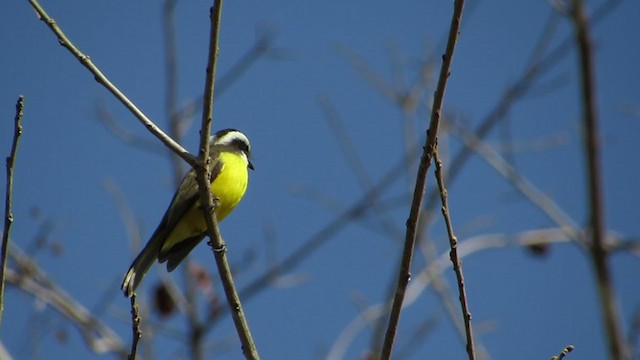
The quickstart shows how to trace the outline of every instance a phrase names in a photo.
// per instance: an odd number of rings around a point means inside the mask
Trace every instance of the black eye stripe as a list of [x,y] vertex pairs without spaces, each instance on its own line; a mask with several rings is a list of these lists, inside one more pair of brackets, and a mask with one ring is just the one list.
[[248,154],[249,152],[249,148],[247,143],[239,139],[233,139],[230,144],[230,147],[237,149],[244,152]]

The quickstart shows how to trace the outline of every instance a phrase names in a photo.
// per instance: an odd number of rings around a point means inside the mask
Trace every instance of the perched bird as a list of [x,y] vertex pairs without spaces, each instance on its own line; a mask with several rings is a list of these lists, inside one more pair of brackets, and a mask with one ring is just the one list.
[[[167,270],[172,271],[204,237],[207,227],[200,205],[195,169],[191,169],[183,178],[165,214],[157,228],[145,246],[136,258],[125,275],[121,287],[126,297],[131,297],[147,272],[157,258],[160,263],[167,262]],[[248,169],[254,169],[250,159],[251,152],[249,140],[243,133],[234,129],[226,129],[217,132],[210,140],[210,151],[211,191],[216,203],[215,214],[218,221],[222,221],[237,205],[245,193],[248,182]]]

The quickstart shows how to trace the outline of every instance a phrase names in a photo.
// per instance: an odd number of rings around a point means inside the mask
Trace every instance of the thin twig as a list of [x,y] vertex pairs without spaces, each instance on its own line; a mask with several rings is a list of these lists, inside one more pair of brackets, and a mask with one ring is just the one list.
[[42,21],[51,29],[58,39],[60,44],[72,53],[72,55],[78,59],[82,65],[86,68],[93,74],[96,81],[102,85],[118,99],[126,108],[130,110],[139,121],[154,135],[175,153],[192,166],[196,165],[196,158],[185,149],[166,134],[154,123],[127,97],[107,78],[91,60],[90,57],[81,52],[67,37],[57,24],[47,13],[42,7],[37,0],[28,0]]
[[[215,0],[211,9],[211,28],[209,48],[209,57],[206,72],[206,80],[204,94],[204,102],[200,135],[199,161],[195,168],[198,182],[203,214],[208,228],[209,244],[213,251],[221,280],[234,323],[242,344],[243,353],[247,359],[260,359],[254,342],[231,274],[231,270],[226,255],[226,245],[221,236],[214,210],[214,202],[210,187],[209,152],[210,131],[211,127],[215,92],[215,78],[219,48],[218,49],[222,4],[222,0]],[[200,336],[204,333],[200,331]]]
[[[461,343],[466,346],[467,340],[467,336],[465,322],[460,314],[459,307],[459,295],[457,303],[449,286],[445,276],[438,272],[429,272],[428,276],[432,290],[442,304],[447,316],[454,328]],[[420,243],[421,249],[426,262],[425,268],[428,272],[431,268],[430,265],[439,260],[437,250],[436,241],[431,240]],[[477,338],[473,338],[476,358],[485,360],[492,359],[487,349]],[[458,258],[462,258],[460,247],[460,241],[456,248]],[[449,255],[449,266],[454,267]]]
[[411,265],[421,207],[426,187],[426,174],[435,150],[436,139],[440,120],[440,115],[444,98],[447,80],[450,74],[450,68],[456,43],[459,36],[459,31],[464,4],[464,0],[456,0],[452,17],[446,49],[443,55],[441,69],[434,97],[429,127],[419,166],[407,227],[405,242],[396,290],[381,354],[381,359],[390,359],[405,292],[410,278]]
[[7,173],[5,200],[5,215],[0,260],[0,323],[1,325],[4,306],[5,273],[11,226],[14,220],[12,210],[13,173],[14,171],[15,158],[20,137],[22,133],[22,127],[21,123],[23,115],[24,101],[24,96],[20,95],[15,106],[16,110],[14,118],[14,131],[12,145],[9,156],[6,159],[6,175]]
[[586,162],[590,218],[590,255],[596,273],[598,290],[600,298],[610,355],[611,359],[625,359],[629,358],[623,342],[622,330],[615,298],[608,260],[608,254],[605,248],[605,233],[604,208],[602,186],[602,173],[600,161],[600,143],[598,127],[598,116],[596,106],[596,94],[594,70],[594,56],[590,34],[589,22],[583,2],[579,0],[573,0],[571,10],[576,36],[575,40],[579,50],[579,60],[581,72],[581,93],[585,134],[584,149],[586,156]]
[[130,353],[128,357],[129,360],[135,360],[139,341],[141,339],[142,335],[140,328],[141,319],[139,315],[139,307],[136,301],[136,297],[135,292],[131,297],[130,301],[131,307],[132,332],[132,341]]
[[572,345],[568,345],[563,349],[559,355],[551,357],[551,360],[561,360],[565,358],[567,354],[574,350],[574,346]]
[[465,287],[461,261],[458,255],[458,240],[454,233],[451,221],[448,203],[448,198],[447,191],[445,187],[442,172],[442,164],[436,147],[434,154],[434,159],[436,164],[435,173],[441,198],[442,208],[442,213],[446,224],[450,245],[450,257],[457,279],[461,308],[465,326],[465,331],[467,343],[466,348],[467,353],[470,360],[475,359],[475,351],[472,327],[471,324],[471,315],[469,310]]

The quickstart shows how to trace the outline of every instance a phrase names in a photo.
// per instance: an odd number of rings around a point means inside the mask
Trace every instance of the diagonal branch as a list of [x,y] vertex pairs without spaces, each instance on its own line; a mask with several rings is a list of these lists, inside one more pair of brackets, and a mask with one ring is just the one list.
[[125,107],[131,111],[134,115],[146,128],[175,153],[192,166],[196,164],[195,158],[185,149],[166,134],[154,123],[125,95],[107,78],[91,60],[90,57],[81,52],[66,36],[55,21],[47,13],[36,0],[28,0],[42,21],[53,31],[61,45],[71,52],[73,56],[77,58],[83,66],[91,72],[98,83],[102,85],[118,99]]

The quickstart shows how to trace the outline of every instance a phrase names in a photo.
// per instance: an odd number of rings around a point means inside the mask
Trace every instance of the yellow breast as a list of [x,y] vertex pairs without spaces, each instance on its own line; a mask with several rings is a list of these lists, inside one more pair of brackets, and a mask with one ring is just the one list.
[[[237,205],[245,193],[248,183],[248,172],[246,159],[241,156],[234,153],[226,152],[221,152],[220,157],[223,165],[218,175],[211,184],[211,189],[213,197],[218,199],[218,205],[215,210],[216,217],[219,222],[223,220]],[[176,243],[191,237],[203,234],[207,228],[200,206],[200,201],[198,200],[193,207],[186,212],[183,217],[177,224],[163,245],[163,251],[171,247]]]
[[248,183],[248,172],[246,159],[234,153],[223,152],[220,155],[223,165],[222,169],[219,174],[214,180],[211,185],[212,195],[219,200],[219,206],[215,209],[216,216],[218,221],[222,221],[235,207],[239,202],[245,193]]

